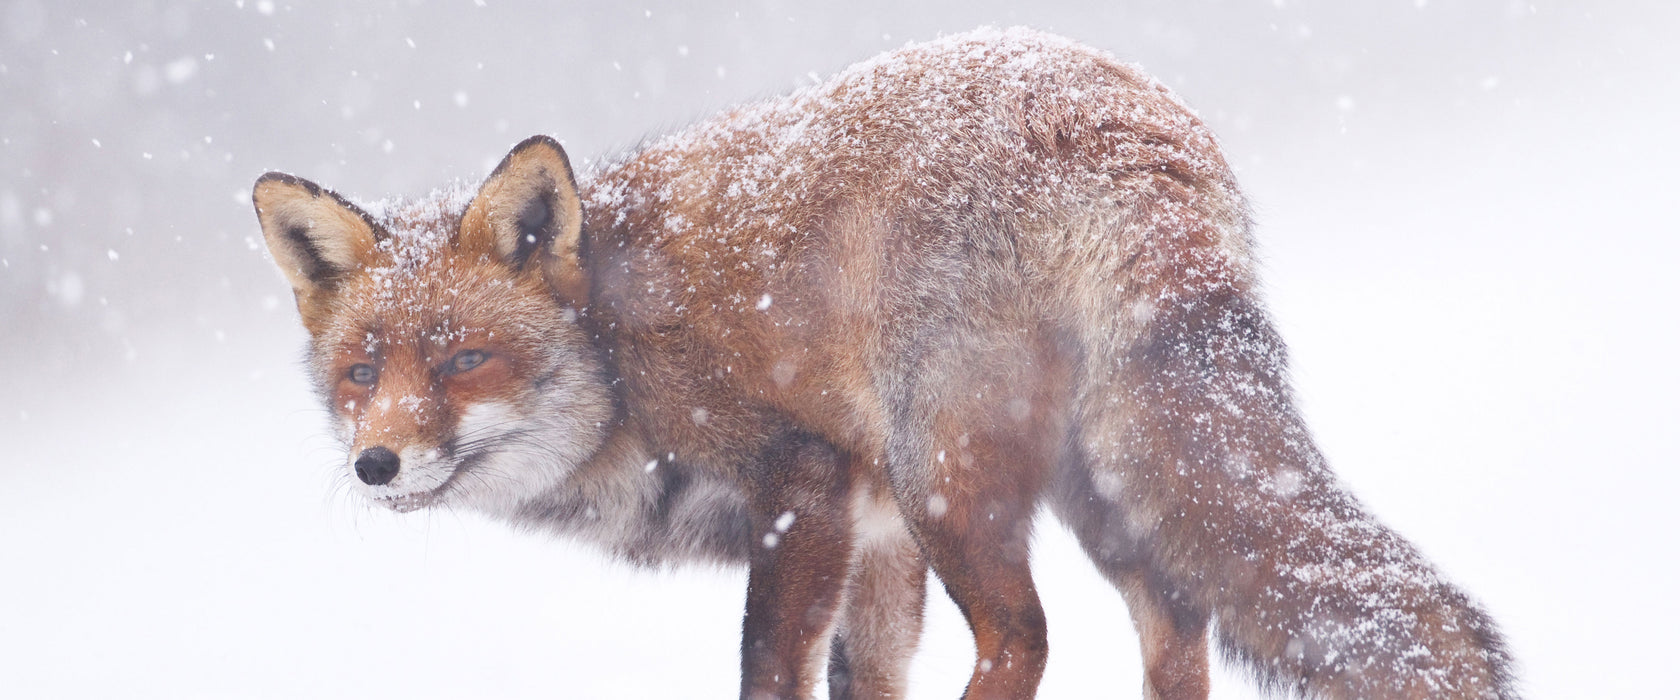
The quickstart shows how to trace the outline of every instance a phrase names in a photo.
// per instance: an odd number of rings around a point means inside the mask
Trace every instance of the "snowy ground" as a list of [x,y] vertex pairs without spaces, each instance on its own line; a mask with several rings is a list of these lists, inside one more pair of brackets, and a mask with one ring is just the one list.
[[[371,513],[341,486],[340,455],[297,366],[302,339],[281,281],[250,243],[257,229],[243,196],[263,169],[286,168],[365,197],[416,191],[446,177],[478,178],[511,142],[536,131],[556,133],[582,158],[729,103],[784,89],[885,48],[986,22],[1036,24],[1114,51],[1178,86],[1215,126],[1257,207],[1271,306],[1293,350],[1296,383],[1321,445],[1353,491],[1488,606],[1510,636],[1532,698],[1671,697],[1680,578],[1677,435],[1680,225],[1673,216],[1680,119],[1676,9],[1661,3],[1399,3],[1358,11],[1284,3],[1055,5],[1029,11],[983,2],[909,12],[871,5],[540,9],[536,3],[391,3],[355,10],[286,2],[153,3],[103,13],[25,0],[0,3],[0,445],[0,697],[278,698],[397,697],[727,697],[734,693],[743,571],[635,572],[580,546],[512,533],[468,515]],[[1034,560],[1053,634],[1042,698],[1133,697],[1142,682],[1127,613],[1053,521],[1044,521]],[[915,663],[915,697],[956,697],[972,653],[956,611],[936,589],[925,644]],[[1214,697],[1253,697],[1240,677],[1219,677]]]

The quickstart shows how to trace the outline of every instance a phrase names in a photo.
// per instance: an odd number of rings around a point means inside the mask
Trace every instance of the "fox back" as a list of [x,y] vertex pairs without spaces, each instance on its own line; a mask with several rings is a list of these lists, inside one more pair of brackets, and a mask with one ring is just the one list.
[[526,528],[592,539],[628,560],[747,562],[750,571],[742,647],[742,697],[809,697],[825,678],[832,697],[900,697],[919,633],[925,575],[931,567],[970,622],[978,654],[967,698],[1031,697],[1048,653],[1043,615],[1027,563],[1034,514],[1047,503],[1126,600],[1143,643],[1147,697],[1205,698],[1209,637],[1267,686],[1317,698],[1514,698],[1508,660],[1491,620],[1338,486],[1293,405],[1283,347],[1258,299],[1246,206],[1208,128],[1160,84],[1100,52],[1028,30],[983,30],[891,52],[791,96],[738,108],[602,162],[577,179],[559,143],[538,136],[519,144],[481,186],[365,208],[288,174],[261,178],[254,197],[270,249],[297,294],[317,383],[349,448],[346,468],[370,499],[395,509],[467,506]]

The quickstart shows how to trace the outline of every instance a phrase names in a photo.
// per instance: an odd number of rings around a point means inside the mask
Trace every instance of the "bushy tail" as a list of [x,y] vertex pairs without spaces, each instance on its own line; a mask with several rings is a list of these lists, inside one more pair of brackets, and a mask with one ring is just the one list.
[[[1264,686],[1312,698],[1515,698],[1511,661],[1492,620],[1459,590],[1442,579],[1412,545],[1376,521],[1336,484],[1294,409],[1286,383],[1283,347],[1260,309],[1243,293],[1227,290],[1161,306],[1144,337],[1098,379],[1084,401],[1075,457],[1060,470],[1055,487],[1056,509],[1097,564],[1126,595],[1146,650],[1193,647],[1208,628],[1227,658],[1242,662]],[[1174,698],[1173,683],[1196,690],[1172,673],[1172,658],[1146,659],[1151,696]]]

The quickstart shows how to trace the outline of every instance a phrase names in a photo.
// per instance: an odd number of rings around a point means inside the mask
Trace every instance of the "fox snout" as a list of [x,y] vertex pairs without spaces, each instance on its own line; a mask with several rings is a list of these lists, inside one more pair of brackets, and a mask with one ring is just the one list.
[[373,486],[388,484],[399,472],[401,461],[396,453],[384,446],[376,446],[362,450],[354,464],[354,470],[357,476],[363,483]]

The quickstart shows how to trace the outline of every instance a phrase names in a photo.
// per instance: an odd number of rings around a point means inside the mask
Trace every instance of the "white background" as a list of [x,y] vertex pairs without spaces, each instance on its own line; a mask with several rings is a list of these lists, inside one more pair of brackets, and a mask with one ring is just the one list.
[[[0,696],[165,698],[730,697],[735,693],[742,571],[635,571],[586,549],[443,511],[399,516],[369,511],[343,486],[342,459],[299,367],[303,339],[284,284],[265,259],[247,192],[261,171],[283,168],[363,199],[421,193],[450,178],[476,180],[519,138],[550,132],[583,162],[740,101],[787,91],[882,50],[987,23],[1052,29],[1139,63],[1185,95],[1219,134],[1256,207],[1270,306],[1293,350],[1294,375],[1309,423],[1348,487],[1489,608],[1509,636],[1532,698],[1672,697],[1680,568],[1676,535],[1680,225],[1675,224],[1680,12],[1669,2],[1279,2],[899,3],[590,4],[501,1],[338,3],[0,0]],[[1127,613],[1053,520],[1044,519],[1034,560],[1053,635],[1043,698],[1134,697],[1142,681]],[[936,588],[913,696],[956,697],[969,671],[971,647],[954,609]],[[1216,678],[1215,697],[1253,696],[1238,674]]]

